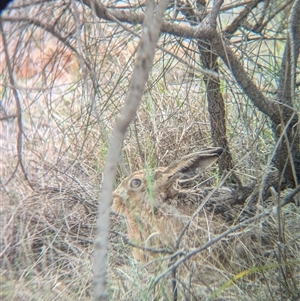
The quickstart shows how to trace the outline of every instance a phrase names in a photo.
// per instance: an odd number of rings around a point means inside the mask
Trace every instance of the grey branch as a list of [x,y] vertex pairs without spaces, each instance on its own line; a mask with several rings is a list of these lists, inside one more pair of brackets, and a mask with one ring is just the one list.
[[[236,80],[244,92],[251,100],[255,106],[275,123],[279,125],[281,121],[278,108],[272,101],[268,100],[252,80],[244,69],[242,64],[226,44],[221,33],[217,32],[214,21],[220,10],[220,7],[223,1],[221,0],[216,3],[206,20],[196,27],[193,27],[189,25],[180,25],[167,22],[163,22],[161,28],[162,32],[171,34],[177,36],[194,39],[201,39],[209,41],[218,55],[220,56],[227,66],[232,72]],[[107,9],[105,6],[98,1],[88,0],[83,0],[83,3],[92,8],[95,7],[95,12],[98,17],[101,18],[112,21],[118,19],[119,21],[134,24],[139,24],[144,20],[144,15],[140,13],[133,13],[128,11]]]
[[[149,72],[152,66],[155,52],[156,44],[159,37],[164,12],[167,4],[166,0],[160,1],[157,7],[155,17],[153,17],[154,11],[154,1],[148,0],[145,15],[145,20],[143,28],[143,32],[138,52],[138,56],[124,107],[114,129],[111,140],[109,145],[108,152],[104,169],[104,178],[101,195],[101,202],[97,224],[97,235],[95,241],[94,264],[94,272],[95,300],[100,301],[104,301],[108,300],[106,284],[106,271],[107,249],[107,243],[109,228],[109,217],[115,174],[120,150],[127,128],[133,119],[140,104],[146,82],[148,78]],[[88,1],[93,8],[97,11],[103,6],[97,1]]]

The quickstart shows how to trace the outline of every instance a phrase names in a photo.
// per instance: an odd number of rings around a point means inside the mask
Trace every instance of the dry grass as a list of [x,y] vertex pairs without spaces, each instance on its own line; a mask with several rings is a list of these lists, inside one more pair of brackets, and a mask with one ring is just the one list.
[[[83,47],[84,61],[61,42],[46,35],[42,29],[17,22],[3,24],[10,34],[8,38],[14,73],[22,108],[23,118],[22,130],[17,124],[15,99],[12,91],[7,68],[2,66],[0,93],[1,103],[1,130],[0,135],[1,159],[1,231],[0,235],[1,259],[1,300],[91,300],[93,295],[92,278],[93,242],[97,209],[101,201],[99,197],[104,163],[109,135],[123,103],[134,63],[136,40],[116,26],[101,23],[86,11],[81,17],[87,23]],[[147,167],[165,166],[177,158],[211,145],[208,116],[201,74],[192,74],[189,68],[175,58],[159,51],[143,101],[135,121],[131,126],[124,142],[117,182],[133,171]],[[235,265],[230,269],[213,264],[205,256],[200,266],[205,277],[196,278],[200,267],[186,266],[185,278],[178,278],[180,300],[211,296],[215,300],[286,300],[291,296],[295,296],[299,277],[299,208],[290,206],[285,208],[280,221],[287,242],[270,250],[267,257],[261,260],[248,249],[246,262],[238,261],[234,253],[227,252]],[[273,142],[270,129],[265,119],[255,111],[236,86],[224,83],[227,113],[228,135],[237,171],[245,184],[251,182],[263,172]],[[133,259],[130,247],[118,233],[127,234],[123,218],[112,214],[109,244],[109,291],[111,300],[171,300],[170,287],[170,278],[165,277],[153,288],[152,283],[156,276],[163,272],[170,260],[157,261],[154,269],[146,268]],[[186,54],[178,45],[186,42],[165,39],[165,46],[192,63],[195,53]],[[75,29],[72,14],[66,13],[58,24],[57,33]],[[18,164],[17,140],[20,129],[23,133],[22,156],[25,173]],[[270,231],[280,233],[275,217]],[[77,48],[76,39],[70,38],[70,45]],[[48,9],[52,5],[49,1],[44,7]],[[45,59],[41,60],[41,53],[46,54]],[[41,11],[39,19],[43,20],[44,16]],[[260,229],[257,223],[253,231]],[[0,47],[2,61],[4,53]],[[220,289],[218,296],[213,295]]]
[[[140,218],[136,232],[141,230],[140,241],[132,231],[128,233],[135,247],[134,258],[141,260],[144,256],[147,261],[138,265],[139,269],[133,268],[130,273],[126,264],[121,271],[127,275],[126,279],[119,272],[119,288],[127,281],[127,290],[121,300],[135,299],[136,289],[129,293],[131,287],[139,279],[139,286],[143,287],[142,291],[147,293],[143,300],[154,298],[165,300],[172,300],[172,277],[176,277],[177,296],[178,300],[202,300],[211,299],[216,300],[219,295],[226,300],[270,300],[279,298],[287,298],[292,294],[297,294],[297,289],[293,282],[299,280],[299,247],[297,240],[299,229],[299,208],[292,204],[283,210],[281,220],[284,224],[284,232],[280,233],[276,215],[261,219],[255,218],[246,227],[233,230],[234,226],[272,207],[272,202],[265,203],[263,208],[252,207],[253,211],[249,212],[247,206],[226,207],[226,202],[232,197],[228,191],[208,199],[207,204],[195,217],[184,234],[178,247],[174,247],[179,234],[190,217],[204,201],[203,193],[206,197],[208,192],[200,188],[199,195],[195,195],[195,188],[191,189],[184,187],[179,195],[166,200],[162,208],[157,204],[155,211],[149,214],[149,205],[146,201],[136,200],[142,202],[135,207],[133,198],[126,201],[132,205],[132,217]],[[182,259],[182,263],[176,267],[176,276],[171,271],[167,274],[169,267]],[[130,221],[130,217],[115,205],[114,210],[119,211]],[[284,289],[283,281],[290,287],[294,287],[291,292]],[[284,244],[278,244],[278,237],[284,235]],[[224,237],[220,237],[224,232],[233,229],[230,233]],[[200,249],[189,258],[190,253],[194,252],[196,248]],[[136,275],[142,266],[145,266],[141,273]],[[208,245],[211,240],[216,240],[213,244]],[[144,251],[137,252],[137,246]],[[153,282],[156,286],[156,290],[153,289]],[[120,188],[119,192],[126,193]]]

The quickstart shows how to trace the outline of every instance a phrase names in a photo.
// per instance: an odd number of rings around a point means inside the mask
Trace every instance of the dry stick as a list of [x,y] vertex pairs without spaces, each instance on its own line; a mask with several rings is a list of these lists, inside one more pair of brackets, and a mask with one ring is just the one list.
[[285,10],[286,7],[290,5],[294,2],[294,0],[290,0],[286,2],[282,5],[276,10],[272,13],[270,14],[266,20],[266,21],[263,22],[257,30],[259,32],[269,24],[271,20],[275,18],[281,11]]
[[[109,9],[100,2],[94,3],[91,4],[92,0],[83,0],[82,2],[86,5],[91,8],[95,5],[95,13],[98,18],[103,19],[110,20],[115,22],[125,30],[137,38],[141,38],[139,34],[121,22],[127,22],[131,24],[140,24],[144,18],[144,14],[138,14],[134,13],[131,15],[129,11],[125,11],[115,10]],[[215,78],[222,79],[229,81],[231,80],[223,76],[222,76],[211,70],[200,68],[202,67],[192,65],[187,61],[175,54],[161,46],[157,46],[157,48],[175,58],[180,62],[184,64],[196,72],[203,73],[207,75]],[[123,20],[119,14],[121,12],[122,16],[128,16],[128,21],[127,19]],[[167,22],[163,22],[163,24],[170,24],[171,27],[173,24]],[[6,18],[6,20],[10,20],[12,18]],[[182,37],[187,37],[183,35]]]
[[11,114],[13,115],[9,115],[2,117],[0,117],[0,121],[9,120],[14,119],[18,117],[16,114]]
[[24,176],[29,185],[32,190],[34,188],[33,187],[28,178],[28,176],[25,167],[23,163],[22,153],[23,139],[23,133],[22,114],[22,110],[20,98],[17,90],[16,87],[13,75],[13,70],[11,64],[11,62],[8,51],[8,47],[6,39],[6,36],[4,32],[2,21],[2,17],[0,15],[0,29],[2,37],[5,55],[6,62],[9,78],[10,86],[12,90],[15,97],[16,102],[17,116],[18,131],[17,138],[17,146],[18,162],[14,170],[12,175],[8,181],[7,183],[11,180],[17,171],[19,164],[24,174]]
[[[295,100],[295,91],[296,71],[297,61],[299,56],[300,40],[299,36],[300,34],[300,22],[299,18],[300,8],[300,0],[297,0],[292,7],[290,16],[289,25],[289,37],[288,41],[290,42],[291,63],[290,61],[291,67],[291,72],[290,77],[292,78],[291,83],[291,97],[292,105]],[[288,142],[287,132],[284,132],[289,156],[290,163],[292,170],[293,175],[296,186],[299,184],[297,180],[297,174],[295,168],[295,162],[293,162],[293,158],[289,143]]]
[[91,72],[92,68],[89,62],[85,59],[84,58],[82,54],[82,49],[78,50],[75,46],[73,46],[69,40],[72,36],[76,34],[76,31],[71,31],[68,35],[64,36],[56,31],[55,32],[54,26],[47,24],[33,18],[29,18],[24,16],[20,17],[12,17],[8,16],[10,17],[2,17],[2,20],[6,22],[16,22],[14,23],[23,22],[27,22],[48,32],[58,39],[58,40],[71,50],[79,57],[81,69],[85,71],[86,73],[86,67],[91,74]]
[[[278,139],[274,147],[272,155],[271,154],[266,165],[266,167],[268,167],[272,166],[272,163],[277,152],[277,150],[282,142],[284,136],[284,132],[285,134],[287,130],[294,117],[295,112],[286,124],[284,130],[283,128],[283,133]],[[269,176],[268,168],[265,168],[265,172],[263,173],[262,182],[261,180],[262,186],[260,190],[259,188],[259,194],[257,202],[258,203],[264,200],[262,196],[265,189],[265,184],[268,174]]]
[[171,266],[166,270],[154,279],[153,284],[151,284],[155,286],[160,280],[162,278],[172,271],[174,269],[175,269],[181,264],[191,257],[202,251],[206,249],[231,233],[241,228],[247,227],[250,224],[262,218],[267,217],[272,213],[275,217],[277,214],[277,212],[279,208],[284,206],[291,202],[291,200],[300,190],[300,186],[299,186],[290,193],[281,201],[279,205],[275,206],[271,209],[265,211],[265,212],[258,215],[252,218],[248,219],[241,223],[237,225],[230,228],[226,231],[221,234],[200,247],[195,249],[188,253],[182,258],[177,261]]
[[[60,32],[55,31],[54,26],[50,25],[47,23],[43,23],[42,21],[34,19],[35,18],[30,18],[26,16],[18,17],[4,16],[3,15],[2,20],[6,22],[12,22],[19,23],[23,22],[26,23],[26,22],[30,24],[40,28],[50,33],[55,37],[62,43],[64,44],[79,56],[78,50],[69,42],[70,37],[71,37],[77,32],[71,31],[67,36],[63,36]],[[87,64],[86,60],[84,64]]]
[[[277,107],[272,105],[276,102],[272,100],[267,99],[257,86],[248,75],[240,61],[229,47],[225,44],[222,36],[210,22],[212,18],[208,19],[206,17],[198,27],[192,27],[188,25],[175,24],[168,22],[163,22],[161,29],[163,33],[167,33],[176,36],[193,39],[207,39],[211,44],[218,55],[224,62],[231,71],[239,85],[248,96],[256,107],[278,125],[281,121],[279,116]],[[122,10],[115,10],[107,9],[104,5],[97,1],[96,12],[97,17],[114,22],[116,18],[120,22],[126,22],[132,24],[140,24],[143,19],[143,13],[132,13]],[[218,14],[220,10],[217,6],[221,5],[223,1],[218,1],[211,11],[211,16]],[[82,0],[83,3],[92,8],[94,2],[91,0]]]
[[261,0],[253,0],[255,1],[250,1],[246,6],[231,23],[225,28],[224,33],[230,35],[237,31],[238,30],[248,16],[250,12],[260,1]]
[[[155,6],[153,0],[148,0],[145,13],[144,25],[142,37],[139,47],[138,55],[135,68],[132,76],[126,101],[120,116],[116,123],[108,150],[108,154],[106,160],[104,170],[104,178],[101,195],[101,204],[99,210],[99,216],[97,222],[97,235],[95,241],[94,266],[94,287],[95,291],[94,296],[96,301],[104,301],[108,300],[106,284],[106,271],[107,249],[107,243],[109,228],[109,216],[113,186],[119,154],[126,130],[133,119],[140,104],[146,82],[147,82],[150,70],[152,66],[155,52],[156,44],[158,40],[163,19],[164,12],[167,5],[167,0],[160,0],[157,6],[155,16],[153,18]],[[95,7],[95,2],[90,0],[91,5]]]
[[175,243],[175,249],[178,249],[182,238],[184,234],[193,220],[200,212],[211,198],[214,193],[218,190],[218,187],[217,187],[213,190],[212,190],[200,205],[188,221],[185,225],[182,230],[178,236],[178,237]]
[[249,219],[244,222],[232,227],[220,235],[209,241],[205,244],[200,247],[195,249],[188,253],[182,258],[177,261],[171,266],[166,270],[154,279],[153,284],[154,285],[156,285],[160,280],[162,278],[167,274],[191,257],[204,250],[208,248],[225,237],[229,234],[239,229],[240,228],[246,227],[251,223],[259,219],[267,216],[271,214],[273,210],[271,210],[266,211],[266,212]]

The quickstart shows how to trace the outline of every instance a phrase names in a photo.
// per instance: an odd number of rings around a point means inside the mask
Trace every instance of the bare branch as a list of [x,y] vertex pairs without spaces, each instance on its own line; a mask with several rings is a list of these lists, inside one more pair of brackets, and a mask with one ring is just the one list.
[[[281,119],[281,124],[273,120],[273,128],[277,139],[279,140],[283,136],[283,141],[279,147],[274,160],[275,164],[285,181],[290,183],[288,184],[292,186],[297,186],[300,180],[299,164],[300,160],[300,153],[299,149],[300,145],[299,120],[298,116],[296,112],[295,99],[296,75],[296,70],[300,48],[300,21],[299,17],[300,11],[300,0],[297,0],[292,7],[289,23],[289,29],[288,36],[284,51],[280,74],[277,95],[278,103],[283,105],[278,106],[279,110],[279,115]],[[295,108],[294,110],[290,108]]]
[[[213,26],[214,21],[222,3],[220,0],[210,13],[208,17],[198,26],[196,28],[188,25],[180,25],[167,22],[163,22],[161,29],[163,33],[168,33],[177,36],[188,38],[202,39],[210,41],[214,49],[232,72],[240,86],[258,109],[269,117],[274,122],[279,124],[281,120],[278,112],[278,108],[270,103],[270,102],[258,88],[246,72],[239,60],[233,53],[231,49],[227,46],[220,35]],[[116,18],[120,21],[126,22],[134,24],[139,23],[143,20],[143,14],[134,14],[124,11],[117,11],[107,10],[105,6],[97,1],[97,2],[92,5],[90,0],[85,0],[82,2],[91,7],[95,6],[97,16],[109,20]]]
[[239,14],[230,25],[228,25],[224,31],[224,33],[230,35],[234,33],[243,23],[249,14],[249,13],[253,8],[257,6],[257,4],[262,0],[254,0],[246,5],[246,6]]
[[178,260],[162,273],[155,278],[152,285],[156,285],[160,280],[161,279],[184,262],[193,256],[202,251],[205,250],[217,242],[224,238],[231,233],[232,233],[241,228],[244,228],[248,226],[253,222],[266,217],[272,213],[272,210],[269,210],[264,213],[260,214],[241,223],[228,229],[228,230],[224,232],[220,235],[212,239],[202,246],[191,251],[185,255],[185,256]]
[[282,11],[287,7],[293,3],[294,1],[295,0],[290,0],[288,1],[287,1],[283,4],[273,13],[268,17],[268,19],[261,24],[257,24],[259,25],[254,29],[257,30],[259,32],[261,32],[263,28],[265,28],[268,23]]
[[23,131],[22,116],[22,112],[21,101],[18,92],[16,88],[15,81],[13,76],[13,72],[11,64],[11,59],[9,55],[7,43],[6,38],[6,33],[4,32],[1,14],[0,17],[0,30],[2,37],[4,48],[6,62],[9,78],[11,88],[15,97],[17,114],[18,133],[17,136],[17,144],[18,162],[15,171],[17,170],[19,163],[24,174],[25,178],[29,184],[30,188],[33,189],[33,188],[28,178],[28,176],[25,167],[23,163],[22,153],[23,141]]
[[[110,21],[114,21],[117,19],[118,21],[133,24],[142,24],[144,17],[144,13],[133,13],[128,11],[122,10],[117,10],[107,9],[103,4],[98,1],[88,0],[83,0],[82,2],[93,10],[93,7],[95,13],[100,19],[104,19]],[[172,34],[179,37],[192,38],[205,38],[205,34],[207,33],[207,29],[201,27],[197,33],[195,31],[193,27],[186,25],[181,25],[175,24],[168,22],[163,22],[161,28],[161,32]]]
[[[144,27],[142,38],[140,44],[135,68],[132,77],[127,98],[124,107],[115,127],[108,150],[108,153],[104,170],[104,178],[101,196],[101,206],[99,210],[99,215],[97,223],[97,228],[98,232],[95,241],[94,279],[95,287],[95,300],[99,301],[108,299],[106,287],[106,267],[107,241],[109,229],[109,216],[115,173],[120,150],[126,130],[133,119],[140,104],[146,82],[153,62],[156,44],[159,37],[163,16],[168,1],[160,1],[157,7],[155,17],[153,17],[154,11],[154,2],[149,0],[146,7]],[[90,5],[95,6],[99,1],[89,1]]]
[[[299,19],[300,11],[300,1],[298,0],[294,4],[291,10],[289,29],[289,33],[284,53],[279,82],[278,89],[278,100],[283,103],[289,106],[293,107],[294,92],[295,88],[295,83],[296,75],[295,68],[297,64],[297,60],[299,55],[300,45],[300,17]],[[285,120],[290,118],[291,114],[287,115],[288,114],[283,113]],[[283,108],[284,112],[287,109]]]
[[217,31],[215,31],[210,40],[213,47],[217,53],[222,59],[229,69],[230,69],[236,80],[245,93],[249,97],[256,107],[273,121],[279,124],[281,120],[278,112],[278,108],[271,103],[264,95],[261,91],[255,84],[246,72],[239,60],[229,47],[227,47],[225,43]]

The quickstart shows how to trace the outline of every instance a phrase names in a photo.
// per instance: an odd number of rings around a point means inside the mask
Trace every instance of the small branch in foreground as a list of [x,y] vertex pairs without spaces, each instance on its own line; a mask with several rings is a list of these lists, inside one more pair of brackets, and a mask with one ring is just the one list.
[[202,251],[208,248],[219,241],[224,238],[231,233],[232,233],[241,228],[244,228],[248,226],[252,223],[260,219],[265,218],[272,214],[275,216],[277,215],[278,208],[286,205],[292,201],[293,197],[297,195],[300,191],[300,186],[299,186],[288,194],[281,202],[278,206],[275,206],[271,209],[266,210],[266,211],[239,224],[230,228],[229,229],[200,247],[193,250],[186,254],[185,256],[178,260],[173,264],[166,270],[155,278],[153,282],[153,287],[164,277],[174,269],[176,269],[180,265],[193,256]]
[[271,214],[272,210],[268,210],[268,211],[249,219],[237,225],[232,227],[220,235],[209,241],[207,243],[200,247],[193,250],[185,255],[185,256],[178,260],[173,264],[166,270],[155,278],[153,282],[154,287],[160,280],[174,269],[175,269],[180,265],[191,257],[204,250],[208,248],[217,242],[224,238],[231,233],[239,229],[239,228],[243,228],[246,227],[251,223],[262,218],[266,217]]
[[[96,301],[107,301],[108,297],[106,285],[106,270],[107,248],[107,243],[109,228],[109,218],[113,186],[120,149],[127,129],[133,119],[140,104],[144,89],[146,83],[152,66],[155,52],[156,44],[158,40],[163,19],[164,12],[167,5],[167,0],[161,0],[157,5],[155,17],[153,17],[155,8],[154,1],[148,0],[145,13],[144,28],[138,52],[137,60],[130,84],[129,90],[125,104],[120,116],[117,122],[109,145],[108,152],[104,169],[103,182],[101,196],[101,204],[99,210],[99,216],[97,222],[97,235],[95,239],[94,264],[94,285],[95,291],[94,295]],[[89,1],[92,7],[95,7],[97,1]]]

